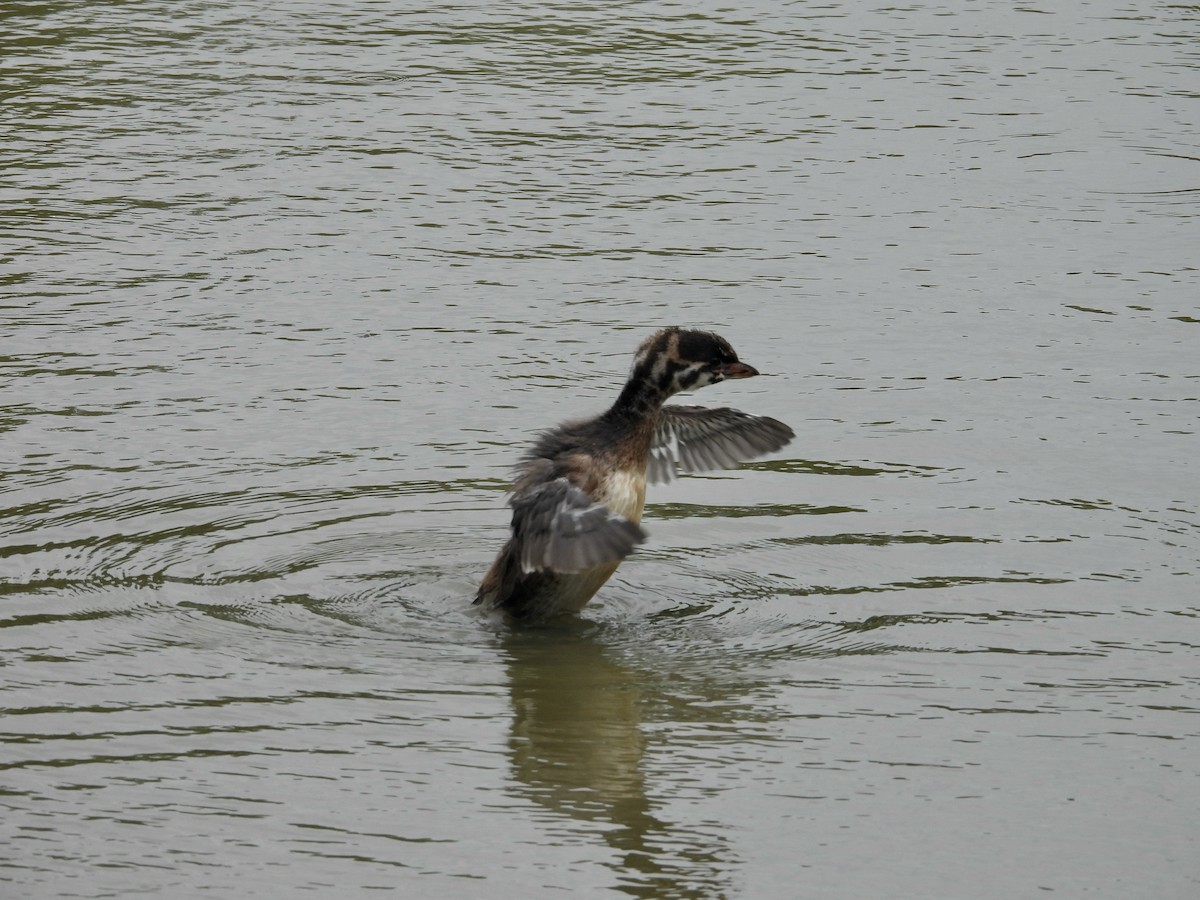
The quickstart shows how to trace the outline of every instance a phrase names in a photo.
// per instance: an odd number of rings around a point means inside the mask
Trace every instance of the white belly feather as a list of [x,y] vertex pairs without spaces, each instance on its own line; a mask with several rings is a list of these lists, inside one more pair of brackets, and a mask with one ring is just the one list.
[[645,499],[646,483],[645,471],[618,470],[610,475],[603,483],[601,501],[614,513],[636,524],[640,522]]
[[[579,611],[616,570],[621,560],[617,559],[576,573],[556,573],[548,600],[553,607],[562,610]],[[605,479],[595,498],[608,507],[611,512],[636,524],[640,522],[645,499],[646,481],[645,471],[618,470]]]

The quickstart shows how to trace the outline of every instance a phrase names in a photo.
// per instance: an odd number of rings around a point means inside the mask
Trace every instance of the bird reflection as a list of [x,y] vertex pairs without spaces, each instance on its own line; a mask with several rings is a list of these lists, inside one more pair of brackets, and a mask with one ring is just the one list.
[[636,672],[613,660],[594,626],[574,620],[565,624],[510,633],[505,640],[514,714],[509,744],[515,780],[526,798],[570,821],[613,825],[600,829],[571,828],[572,834],[599,835],[618,855],[613,867],[621,883],[620,892],[637,897],[678,897],[723,895],[729,888],[722,873],[728,868],[727,847],[718,837],[659,819],[649,798],[643,764],[647,745],[641,727],[641,713],[647,704]]

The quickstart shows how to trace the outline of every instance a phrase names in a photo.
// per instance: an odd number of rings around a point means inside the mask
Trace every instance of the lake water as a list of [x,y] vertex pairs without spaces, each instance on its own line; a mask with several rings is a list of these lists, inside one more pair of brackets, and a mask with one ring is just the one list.
[[[0,391],[0,894],[6,897],[284,897],[1003,898],[1045,896],[1188,900],[1200,895],[1200,113],[1200,6],[1160,3],[900,5],[648,2],[430,5],[395,0],[6,2],[0,8]],[[507,532],[507,469],[537,430],[611,403],[640,339],[674,323],[719,330],[764,377],[710,388],[684,400],[778,417],[798,432],[791,447],[740,469],[652,488],[645,524],[651,536],[577,621],[524,631],[476,614],[468,600]]]

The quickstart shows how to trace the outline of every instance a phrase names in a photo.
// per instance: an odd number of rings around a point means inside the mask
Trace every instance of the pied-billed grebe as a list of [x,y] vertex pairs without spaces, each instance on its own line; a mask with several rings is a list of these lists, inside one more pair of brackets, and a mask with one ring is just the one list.
[[510,537],[481,584],[474,602],[505,611],[518,619],[536,621],[561,612],[579,612],[645,535],[640,525],[647,481],[669,482],[675,468],[694,471],[725,467],[784,447],[795,436],[791,428],[777,420],[733,410],[663,404],[673,394],[730,379],[748,378],[760,373],[739,360],[728,342],[714,333],[670,327],[644,340],[636,354],[628,380],[612,408],[596,418],[566,423],[544,433],[519,462],[509,504],[513,510]]

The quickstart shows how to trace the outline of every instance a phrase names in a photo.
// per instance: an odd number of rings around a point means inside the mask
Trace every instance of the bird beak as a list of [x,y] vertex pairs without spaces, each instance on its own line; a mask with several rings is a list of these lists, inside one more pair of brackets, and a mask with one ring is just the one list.
[[736,379],[752,377],[760,374],[756,369],[742,362],[734,362],[722,366],[719,370],[725,379]]

